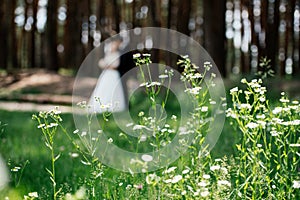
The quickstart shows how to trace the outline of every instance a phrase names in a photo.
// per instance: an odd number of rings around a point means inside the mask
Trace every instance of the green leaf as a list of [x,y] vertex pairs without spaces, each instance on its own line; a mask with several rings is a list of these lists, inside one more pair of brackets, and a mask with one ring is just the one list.
[[57,161],[61,155],[62,154],[58,154],[54,159],[54,161]]
[[46,168],[46,170],[52,177],[53,175],[53,174],[50,170]]

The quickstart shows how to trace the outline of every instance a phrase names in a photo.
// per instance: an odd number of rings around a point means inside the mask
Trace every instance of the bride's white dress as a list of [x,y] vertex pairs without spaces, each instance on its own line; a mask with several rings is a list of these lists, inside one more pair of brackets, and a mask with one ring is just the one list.
[[88,105],[90,106],[89,111],[93,113],[102,113],[106,111],[111,112],[117,112],[124,111],[126,107],[124,93],[122,84],[119,72],[116,70],[120,63],[120,55],[118,51],[112,52],[108,54],[102,59],[99,62],[99,66],[104,69],[99,78],[95,88],[89,100]]

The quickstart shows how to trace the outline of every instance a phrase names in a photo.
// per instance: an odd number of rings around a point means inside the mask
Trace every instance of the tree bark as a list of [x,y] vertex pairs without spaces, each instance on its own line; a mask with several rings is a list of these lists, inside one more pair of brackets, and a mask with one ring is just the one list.
[[36,39],[35,37],[36,31],[37,12],[38,0],[33,0],[32,4],[33,16],[32,15],[33,19],[33,22],[31,32],[31,60],[30,58],[31,67],[34,68],[36,67],[35,57],[36,51],[35,52],[36,47],[35,43]]
[[65,55],[66,63],[68,68],[76,69],[79,67],[81,59],[81,22],[79,19],[80,15],[79,17],[78,9],[79,1],[75,1],[69,0],[67,2],[68,14],[67,12],[66,31],[64,36],[65,44]]
[[214,61],[218,68],[220,72],[223,76],[226,76],[225,57],[226,53],[225,46],[225,20],[226,4],[226,0],[205,0],[204,3],[204,45],[206,49]]
[[46,31],[47,45],[47,49],[46,53],[47,59],[45,64],[47,69],[55,71],[58,71],[59,68],[58,63],[57,44],[57,12],[58,2],[56,1],[48,1],[47,14],[47,24]]
[[15,14],[14,12],[16,8],[16,0],[11,0],[11,2],[10,15],[12,16],[10,22],[10,36],[11,34],[10,44],[11,46],[9,50],[11,52],[9,53],[11,57],[11,68],[19,68],[18,55],[18,51],[16,27],[14,20],[15,20]]
[[0,53],[0,69],[6,69],[7,67],[7,59],[8,55],[7,50],[8,44],[7,42],[8,34],[7,30],[8,26],[6,18],[7,18],[6,13],[5,11],[7,10],[5,0],[0,0],[0,27],[1,25],[0,32],[0,46],[1,44]]
[[266,46],[267,50],[266,53],[267,57],[271,60],[271,66],[274,71],[277,71],[276,67],[277,63],[279,42],[278,36],[279,36],[278,32],[279,20],[279,0],[275,0],[274,4],[273,5],[274,12],[273,19],[271,18],[269,18],[267,26],[266,37]]
[[178,31],[184,34],[189,35],[190,35],[190,32],[188,27],[190,18],[191,6],[191,0],[188,0],[184,1],[179,1],[178,4],[177,22],[177,31]]
[[172,25],[172,10],[173,4],[172,0],[169,0],[168,3],[168,14],[167,25],[168,29],[170,29]]
[[115,30],[118,34],[120,31],[120,19],[121,21],[120,15],[120,11],[119,6],[117,0],[113,0],[113,6],[115,21],[115,27],[116,25],[115,29],[117,30]]

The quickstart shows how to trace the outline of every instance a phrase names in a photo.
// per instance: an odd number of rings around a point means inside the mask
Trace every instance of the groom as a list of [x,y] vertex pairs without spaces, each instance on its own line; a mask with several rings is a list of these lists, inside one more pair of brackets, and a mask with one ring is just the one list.
[[121,55],[120,60],[120,64],[118,68],[116,69],[119,71],[122,83],[124,94],[126,106],[127,105],[129,106],[128,92],[127,85],[127,81],[128,81],[126,77],[123,77],[123,75],[127,73],[130,70],[135,67],[135,64],[133,58],[133,54],[131,51],[127,52],[126,53],[126,48],[121,51],[120,52]]

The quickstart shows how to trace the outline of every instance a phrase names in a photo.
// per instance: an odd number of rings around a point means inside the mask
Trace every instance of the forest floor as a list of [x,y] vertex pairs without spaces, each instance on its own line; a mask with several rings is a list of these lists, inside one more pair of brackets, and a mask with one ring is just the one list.
[[[72,101],[80,102],[81,98],[72,95],[75,77],[63,75],[57,73],[36,69],[27,71],[10,74],[0,74],[0,109],[10,110],[29,111],[49,110],[56,105],[60,105],[60,109],[64,112],[72,112]],[[273,97],[279,97],[281,91],[286,91],[292,99],[300,99],[300,78],[295,78],[290,80],[284,79],[275,79],[268,81],[267,86],[269,91],[274,94]],[[81,90],[86,92],[93,88],[97,80],[94,78],[89,78],[78,84]],[[233,79],[225,79],[225,84],[227,89],[239,85],[239,78]]]
[[0,109],[10,110],[25,111],[32,111],[47,110],[51,109],[56,105],[60,105],[60,109],[64,112],[71,112],[72,98],[72,93],[74,81],[74,77],[61,75],[59,74],[43,70],[30,70],[30,71],[14,73],[15,74],[0,74]]

